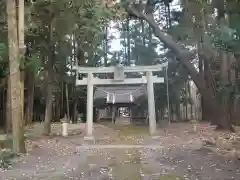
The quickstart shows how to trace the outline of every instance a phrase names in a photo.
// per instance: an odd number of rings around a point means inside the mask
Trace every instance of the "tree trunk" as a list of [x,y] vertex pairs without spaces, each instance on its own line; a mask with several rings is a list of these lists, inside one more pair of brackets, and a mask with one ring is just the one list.
[[188,120],[188,106],[186,102],[184,106],[185,106],[185,120]]
[[116,122],[116,114],[117,108],[114,104],[112,107],[112,124],[115,124]]
[[12,126],[13,130],[13,151],[16,153],[24,153],[26,152],[24,140],[24,131],[23,112],[22,103],[23,99],[21,99],[21,92],[20,69],[20,60],[18,43],[17,18],[16,5],[16,1],[14,0],[9,0],[5,2],[7,2],[8,32],[9,55],[9,59],[10,79],[10,87],[11,109]]
[[63,76],[61,73],[61,86],[60,84],[61,88],[61,98],[60,96],[61,108],[60,115],[62,118],[62,114],[66,113],[64,111],[64,85]]
[[228,89],[225,89],[225,87],[229,84],[228,73],[229,68],[228,65],[228,56],[226,52],[221,51],[221,53],[220,60],[221,58],[220,65],[220,82],[222,89],[220,93],[219,92],[220,103],[222,107],[222,109],[224,113],[224,117],[225,121],[231,122],[230,121],[230,109],[229,105],[230,99],[230,93]]
[[181,120],[180,110],[180,106],[179,102],[176,102],[175,106],[176,112],[176,119],[177,121]]
[[73,122],[76,123],[77,121],[78,115],[77,106],[77,102],[79,101],[75,100],[74,99],[73,110]]
[[26,121],[24,115],[24,104],[25,100],[24,95],[24,82],[25,78],[24,65],[25,45],[24,40],[24,25],[25,27],[24,20],[24,14],[25,16],[24,9],[24,0],[17,0],[18,4],[16,7],[18,11],[17,10],[18,14],[17,16],[18,24],[18,41],[19,51],[20,67],[21,71],[20,71],[21,89],[21,96],[22,102],[21,100],[22,112],[23,112],[22,117],[25,123],[26,123]]
[[144,21],[142,19],[140,20],[141,26],[142,40],[143,46],[146,47],[146,36],[145,38],[146,34],[145,36],[145,30]]
[[185,109],[185,120],[188,120],[188,94],[187,83],[189,82],[185,82],[185,99],[186,97],[185,101],[185,105],[184,103]]
[[108,63],[108,56],[107,58],[108,52],[108,27],[106,24],[105,31],[105,35],[104,50],[104,66],[107,67]]
[[66,87],[65,91],[66,95],[66,99],[67,113],[67,120],[69,123],[70,118],[69,105],[69,103],[68,92],[69,94],[68,89],[68,85],[66,82]]
[[237,80],[239,79],[240,72],[239,74],[240,64],[240,55],[239,53],[235,53],[234,56],[235,60],[236,60],[235,64],[236,65],[231,67],[234,68],[235,74],[234,72],[235,76],[233,79],[234,89],[233,103],[231,117],[233,117],[234,121],[235,124],[240,125],[240,123],[239,118],[238,118],[240,114],[238,110],[239,108],[239,104],[240,106],[239,102],[238,95],[240,91],[240,87],[238,82],[237,84]]
[[[48,71],[48,76],[47,80],[48,78],[47,94],[46,100],[45,115],[44,125],[43,134],[45,135],[49,135],[51,132],[51,128],[52,112],[53,100],[52,95],[53,97],[53,91],[52,76],[52,72]],[[51,61],[52,60],[47,60],[49,61],[48,64],[50,64],[49,66],[51,66]]]
[[35,87],[34,82],[35,78],[34,77],[34,73],[29,73],[28,80],[27,96],[27,100],[26,115],[26,120],[27,124],[32,124],[33,117],[33,113],[34,97],[34,89]]
[[7,101],[6,106],[7,104],[6,111],[6,131],[8,134],[12,132],[12,125],[11,110],[12,112],[11,105],[11,95],[10,80],[10,75],[8,75],[8,79],[7,90]]
[[171,123],[173,120],[174,111],[173,108],[173,104],[170,104],[170,118],[169,116]]
[[[207,79],[206,70],[206,64],[202,56],[200,55],[203,53],[204,49],[203,39],[204,33],[205,32],[207,31],[206,26],[207,28],[206,24],[207,24],[205,20],[204,13],[203,11],[200,15],[199,13],[196,19],[194,31],[197,38],[197,51],[199,63],[199,76],[203,78],[204,80],[205,86],[206,84],[206,77]],[[205,121],[209,119],[208,114],[208,109],[206,106],[206,102],[205,104],[202,95],[201,98],[201,111],[202,113],[201,120],[205,120]]]
[[[229,53],[225,50],[220,50],[220,80],[221,90],[219,96],[220,94],[220,102],[223,113],[224,116],[222,117],[226,123],[231,123],[230,114],[232,113],[230,112],[231,106],[231,92],[228,87],[229,83],[230,85],[229,78],[230,80],[229,75],[230,66],[229,66],[231,59],[229,59]],[[222,3],[218,9],[217,23],[219,26],[222,22],[224,25],[228,25],[228,19],[229,15],[227,9],[226,10],[227,4],[226,0],[224,3]],[[220,9],[222,10],[222,7],[224,10],[224,14],[221,14]]]
[[61,116],[61,112],[60,114],[61,109],[60,102],[60,97],[58,96],[56,100],[56,119],[54,119],[58,122],[59,122],[61,118],[60,119]]
[[190,100],[189,98],[190,102],[191,100],[190,105],[190,119],[193,120],[193,98],[191,92],[190,80],[189,82],[188,80],[188,92]]
[[127,65],[129,66],[131,62],[130,63],[131,57],[131,50],[130,43],[131,45],[130,40],[130,19],[128,16],[127,21]]
[[52,42],[53,32],[53,21],[51,21],[49,27],[49,40],[50,48],[48,57],[47,62],[47,77],[46,79],[48,84],[47,85],[46,105],[45,110],[45,116],[43,134],[45,135],[49,135],[51,132],[51,125],[52,115],[53,97],[53,63],[55,56],[55,52],[54,43]]
[[148,36],[149,44],[148,42],[148,47],[151,48],[152,40],[152,30],[150,26],[148,28],[148,34],[149,32]]
[[168,16],[167,14],[168,18],[168,27],[171,28],[172,26],[171,13],[170,3],[167,3],[167,12]]

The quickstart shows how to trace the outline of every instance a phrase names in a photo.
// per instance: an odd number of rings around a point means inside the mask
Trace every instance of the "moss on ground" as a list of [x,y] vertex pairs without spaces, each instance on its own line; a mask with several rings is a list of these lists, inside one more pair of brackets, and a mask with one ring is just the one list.
[[167,174],[165,175],[161,175],[159,178],[159,180],[183,180],[183,178],[173,174]]
[[102,125],[104,125],[115,130],[119,131],[120,134],[129,135],[147,135],[148,133],[148,127],[146,126],[129,125],[122,125],[109,123],[105,123]]
[[144,126],[127,125],[113,124],[108,122],[106,122],[101,123],[101,124],[112,129],[116,131],[117,133],[116,137],[111,137],[111,142],[109,143],[114,145],[121,144],[131,145],[138,144],[138,140],[140,140],[147,136],[148,136],[148,127]]
[[0,140],[0,146],[1,148],[0,149],[12,149],[12,139],[10,138],[8,138],[4,140]]
[[[13,140],[12,139],[12,135],[7,135],[9,136],[5,135],[2,135],[3,138],[1,138],[0,143],[0,147],[3,149],[12,149]],[[31,134],[27,134],[26,136],[25,134],[25,140],[31,140],[33,141],[38,139],[38,137],[35,137],[37,136]]]

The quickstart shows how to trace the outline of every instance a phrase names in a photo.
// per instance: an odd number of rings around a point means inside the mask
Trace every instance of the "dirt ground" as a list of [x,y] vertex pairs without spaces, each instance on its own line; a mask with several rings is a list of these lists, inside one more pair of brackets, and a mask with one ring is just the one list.
[[[95,142],[88,142],[84,141],[83,124],[71,125],[69,137],[59,137],[60,127],[56,125],[54,131],[56,135],[50,138],[39,138],[31,141],[27,141],[28,154],[14,160],[12,167],[8,170],[1,170],[0,175],[0,180],[34,180],[98,180],[108,180],[112,179],[121,180],[199,180],[221,180],[240,179],[240,161],[236,158],[232,156],[223,156],[220,149],[211,144],[205,145],[205,142],[226,134],[214,131],[212,127],[207,124],[198,124],[195,132],[192,127],[192,124],[183,123],[181,124],[172,124],[165,128],[159,128],[155,137],[149,136],[147,127],[126,125],[111,125],[107,124],[101,125],[94,125],[94,132]],[[32,132],[36,132],[41,127],[37,126],[32,128]]]

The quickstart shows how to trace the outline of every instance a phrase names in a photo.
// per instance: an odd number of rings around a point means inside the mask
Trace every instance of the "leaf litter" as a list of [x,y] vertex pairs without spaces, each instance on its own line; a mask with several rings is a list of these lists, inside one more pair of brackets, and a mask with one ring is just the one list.
[[[96,148],[88,149],[76,150],[79,145],[83,144],[81,133],[75,131],[75,135],[65,138],[59,136],[55,136],[51,138],[42,138],[27,141],[28,154],[18,158],[10,170],[3,170],[0,174],[0,179],[37,179],[35,180],[46,179],[52,180],[56,179],[60,180],[67,179],[117,179],[127,179],[131,180],[138,179],[143,180],[151,179],[172,180],[176,179],[183,180],[188,179],[192,180],[203,179],[223,180],[232,179],[240,179],[239,163],[236,156],[227,156],[222,151],[232,152],[234,148],[238,152],[239,144],[239,137],[238,133],[233,134],[214,131],[214,127],[207,124],[197,124],[193,129],[192,124],[180,123],[171,125],[164,129],[160,129],[154,138],[150,137],[147,132],[147,128],[137,129],[142,127],[122,126],[115,127],[103,125],[95,125],[95,137],[99,137],[96,141]],[[138,148],[126,149],[98,149],[97,146],[102,144],[109,145],[130,144],[135,145],[139,144],[150,145],[163,145],[161,149]],[[79,124],[75,126],[79,129]]]

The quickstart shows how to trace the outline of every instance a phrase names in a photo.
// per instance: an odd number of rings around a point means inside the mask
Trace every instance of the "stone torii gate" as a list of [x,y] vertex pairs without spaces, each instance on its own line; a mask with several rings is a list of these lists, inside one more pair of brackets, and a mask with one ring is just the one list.
[[[158,64],[160,65],[146,66],[140,66],[124,67],[120,66],[104,67],[87,67],[75,66],[73,70],[76,70],[77,76],[76,81],[76,85],[87,85],[87,126],[85,139],[93,139],[93,98],[94,94],[93,93],[93,89],[94,85],[102,86],[105,85],[111,85],[142,84],[147,84],[148,103],[149,123],[149,131],[152,136],[156,131],[156,121],[155,110],[154,87],[154,83],[164,83],[164,77],[153,76],[153,72],[161,71],[167,64]],[[135,72],[146,73],[146,76],[142,76],[141,78],[125,78],[125,72]],[[92,75],[95,74],[100,74],[103,73],[114,73],[114,79],[101,79]],[[79,80],[79,74],[87,74],[87,78],[82,78],[84,79]]]

